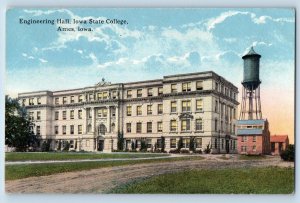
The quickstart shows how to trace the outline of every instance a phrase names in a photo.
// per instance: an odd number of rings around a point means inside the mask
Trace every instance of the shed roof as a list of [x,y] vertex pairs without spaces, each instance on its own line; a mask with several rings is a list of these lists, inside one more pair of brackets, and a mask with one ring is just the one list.
[[270,141],[273,142],[286,142],[287,138],[288,140],[288,135],[274,135],[270,136]]

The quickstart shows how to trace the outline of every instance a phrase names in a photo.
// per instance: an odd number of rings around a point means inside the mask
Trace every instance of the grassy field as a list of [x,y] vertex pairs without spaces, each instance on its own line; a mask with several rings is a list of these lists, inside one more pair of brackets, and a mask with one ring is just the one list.
[[125,165],[129,165],[144,163],[151,163],[168,162],[186,160],[201,160],[205,158],[198,156],[191,156],[187,157],[181,157],[162,159],[137,160],[119,161],[108,161],[96,162],[98,161],[92,162],[83,162],[63,163],[31,164],[13,165],[9,165],[5,166],[5,180],[12,180],[30,177],[48,175],[59,173],[75,171],[79,171],[92,169],[99,168],[116,166]]
[[292,168],[266,167],[268,168],[233,169],[207,170],[194,170],[162,175],[139,181],[126,185],[120,187],[110,192],[113,193],[136,193],[140,194],[149,193],[159,193],[161,194],[166,193],[197,194],[289,194],[294,192],[294,169]]
[[24,153],[20,152],[11,152],[5,154],[5,160],[8,161],[25,161],[29,160],[33,161],[44,160],[68,160],[89,159],[98,159],[119,158],[132,158],[153,157],[157,157],[168,156],[168,154],[158,154],[146,153],[148,154],[142,153],[107,153],[108,154],[103,153],[99,154],[93,153],[82,153],[60,152],[59,153],[53,152],[47,153],[31,152],[33,153],[27,152]]

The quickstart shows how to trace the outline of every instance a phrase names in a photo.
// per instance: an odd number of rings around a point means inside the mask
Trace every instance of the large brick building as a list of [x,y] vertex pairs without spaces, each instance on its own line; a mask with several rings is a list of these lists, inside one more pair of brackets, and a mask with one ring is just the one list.
[[27,110],[30,118],[34,124],[33,131],[41,136],[43,140],[50,140],[52,150],[59,150],[68,144],[71,150],[100,151],[110,152],[117,149],[118,136],[123,135],[125,149],[140,148],[142,143],[146,142],[147,149],[161,148],[164,143],[166,152],[177,148],[180,139],[183,149],[189,149],[191,143],[198,150],[203,150],[208,146],[212,148],[212,153],[236,153],[236,138],[235,131],[237,108],[237,97],[238,91],[237,87],[212,71],[166,76],[161,79],[136,82],[113,84],[103,81],[93,86],[76,89],[57,91],[41,91],[22,93],[18,94],[20,101]]
[[261,120],[238,120],[237,123],[237,127],[238,149],[238,153],[242,154],[253,155],[270,154],[270,137],[269,124],[267,120],[259,119]]

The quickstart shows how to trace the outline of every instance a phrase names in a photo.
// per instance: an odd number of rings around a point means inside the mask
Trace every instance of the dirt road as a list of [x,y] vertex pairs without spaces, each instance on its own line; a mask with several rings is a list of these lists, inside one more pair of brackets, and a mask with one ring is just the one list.
[[39,177],[32,177],[24,179],[10,181],[6,181],[6,192],[11,193],[106,193],[115,187],[129,182],[136,179],[150,177],[156,175],[174,172],[191,169],[210,169],[233,168],[247,168],[252,167],[275,166],[285,167],[294,166],[294,163],[282,162],[279,157],[260,160],[239,160],[233,157],[229,160],[223,160],[218,158],[220,157],[209,155],[211,156],[205,156],[205,160],[176,161],[174,162],[156,163],[121,166],[74,172],[64,173]]

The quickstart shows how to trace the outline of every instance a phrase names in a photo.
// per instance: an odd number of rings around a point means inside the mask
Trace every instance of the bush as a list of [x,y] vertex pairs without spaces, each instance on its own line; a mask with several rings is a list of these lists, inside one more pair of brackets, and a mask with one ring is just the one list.
[[69,151],[70,144],[68,143],[70,142],[66,142],[64,147],[63,150],[64,151]]
[[281,160],[282,159],[285,161],[294,161],[295,152],[294,147],[294,145],[287,145],[289,146],[285,149],[287,150],[282,151],[280,155],[281,156]]
[[194,153],[201,154],[203,153],[201,149],[199,150],[195,150]]
[[190,151],[186,149],[182,149],[181,148],[180,153],[187,154],[188,153],[189,155]]
[[49,139],[45,141],[44,140],[41,147],[41,151],[45,152],[49,152],[50,150],[50,148],[51,140]]
[[180,153],[180,150],[178,149],[172,149],[174,150],[170,150],[169,153],[176,153],[174,154],[179,153]]
[[207,155],[208,154],[212,151],[211,150],[209,143],[204,151]]

